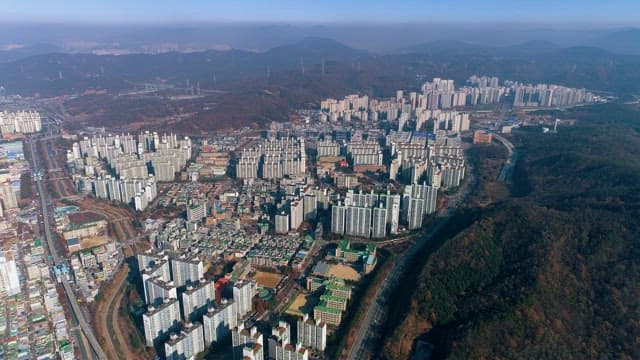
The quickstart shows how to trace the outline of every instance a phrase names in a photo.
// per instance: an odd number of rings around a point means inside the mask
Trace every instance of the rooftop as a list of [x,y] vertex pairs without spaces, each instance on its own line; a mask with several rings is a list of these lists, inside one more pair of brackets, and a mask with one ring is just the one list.
[[340,310],[327,307],[327,305],[325,301],[321,301],[314,309],[319,311],[328,313],[335,314],[337,315],[342,313],[342,311]]

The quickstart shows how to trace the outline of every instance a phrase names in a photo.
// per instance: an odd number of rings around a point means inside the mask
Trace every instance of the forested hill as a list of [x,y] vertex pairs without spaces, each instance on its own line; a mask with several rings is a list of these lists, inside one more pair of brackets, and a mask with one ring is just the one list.
[[407,358],[408,348],[403,351],[397,345],[403,338],[419,336],[434,345],[433,358],[584,359],[640,359],[640,219],[640,111],[620,105],[609,104],[574,110],[561,116],[579,119],[576,127],[562,127],[557,134],[543,134],[538,130],[523,130],[513,137],[524,155],[517,168],[512,197],[481,210],[476,209],[475,221],[455,237],[449,240],[426,261],[409,313],[385,344],[386,356],[393,358]]

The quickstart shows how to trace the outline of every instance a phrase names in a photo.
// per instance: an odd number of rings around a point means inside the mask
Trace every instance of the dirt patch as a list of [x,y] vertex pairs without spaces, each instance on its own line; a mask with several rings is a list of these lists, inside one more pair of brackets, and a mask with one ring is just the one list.
[[115,343],[114,338],[116,336],[111,328],[113,324],[109,318],[110,308],[121,290],[122,285],[126,280],[128,269],[126,266],[120,269],[109,283],[103,285],[100,299],[94,304],[93,319],[93,324],[98,338],[103,347],[105,353],[109,359],[117,359],[124,358],[123,347]]
[[349,266],[340,264],[335,265],[331,265],[328,274],[344,280],[355,281],[359,281],[360,275],[356,270]]
[[302,293],[298,294],[294,301],[285,312],[285,313],[296,316],[303,316],[303,314],[300,310],[306,303],[307,302],[306,298],[306,294]]
[[111,240],[108,237],[104,236],[93,236],[95,237],[82,238],[80,241],[80,245],[82,250],[90,249],[107,243]]
[[254,277],[254,280],[260,285],[267,288],[274,289],[283,277],[283,275],[278,274],[274,273],[258,271]]
[[125,264],[115,275],[112,281],[102,289],[103,298],[98,302],[96,302],[93,314],[93,322],[99,340],[102,345],[108,359],[137,359],[154,358],[147,351],[142,340],[140,335],[133,322],[128,314],[128,303],[125,289],[127,284],[128,266]]

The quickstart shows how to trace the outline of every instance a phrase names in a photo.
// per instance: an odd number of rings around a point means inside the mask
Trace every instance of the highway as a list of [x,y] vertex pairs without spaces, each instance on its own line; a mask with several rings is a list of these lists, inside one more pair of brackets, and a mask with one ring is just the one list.
[[471,192],[474,181],[473,171],[469,171],[468,179],[464,182],[457,194],[450,197],[447,206],[438,212],[433,223],[423,235],[416,240],[407,251],[400,256],[394,266],[378,288],[375,294],[374,299],[369,306],[364,317],[361,321],[360,326],[357,331],[354,342],[350,348],[347,359],[351,360],[372,358],[371,349],[372,342],[376,337],[377,332],[385,319],[387,308],[388,299],[393,296],[394,290],[398,285],[403,273],[408,270],[408,266],[430,240],[442,229],[463,201],[464,202]]
[[493,137],[498,141],[502,143],[507,149],[508,153],[508,157],[498,177],[498,181],[506,181],[510,180],[517,160],[517,152],[513,144],[507,139],[497,133],[493,133]]
[[[79,305],[75,294],[69,282],[63,275],[61,281],[73,315],[79,326],[82,333],[87,340],[90,347],[90,351],[85,351],[88,349],[82,349],[84,342],[79,340],[78,346],[80,346],[82,354],[93,354],[92,358],[96,358],[102,360],[107,358],[100,345],[90,325],[87,321]],[[35,177],[35,178],[42,214],[45,242],[54,265],[65,263],[58,253],[51,230],[51,215],[49,211],[48,195],[45,183],[44,177]],[[37,135],[27,139],[27,143],[30,147],[32,162],[32,168],[34,172],[43,170],[38,165],[38,153],[36,147],[38,139]]]
[[495,124],[495,130],[492,134],[494,139],[500,142],[507,148],[508,156],[506,161],[497,178],[498,181],[509,181],[511,179],[518,155],[512,143],[500,134],[500,130],[502,126],[508,119],[512,111],[511,107],[503,104],[499,108],[499,113],[498,118]]

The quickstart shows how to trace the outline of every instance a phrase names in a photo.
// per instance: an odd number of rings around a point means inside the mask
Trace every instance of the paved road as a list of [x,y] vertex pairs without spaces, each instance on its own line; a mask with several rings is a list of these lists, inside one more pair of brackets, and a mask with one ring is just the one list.
[[510,180],[517,160],[517,152],[513,144],[509,140],[498,134],[494,132],[493,137],[504,145],[507,149],[508,153],[508,157],[498,177],[498,181],[506,181]]
[[[91,347],[91,351],[82,350],[83,354],[91,353],[100,360],[107,358],[100,345],[90,325],[87,321],[79,305],[75,294],[68,280],[64,276],[60,278],[63,287],[74,317],[77,321],[81,330]],[[49,211],[47,190],[43,179],[39,178],[36,181],[42,213],[44,233],[48,251],[53,261],[54,266],[65,262],[59,255],[55,246],[54,239],[52,235],[50,222],[52,217]],[[37,135],[28,139],[28,143],[30,147],[32,162],[32,168],[40,170],[38,166],[38,153],[36,147]],[[82,347],[84,342],[80,341],[78,345]]]
[[458,193],[450,197],[447,207],[442,209],[437,213],[434,221],[425,234],[417,239],[415,243],[404,253],[400,256],[394,266],[378,288],[375,294],[374,299],[369,306],[363,320],[361,322],[356,334],[354,342],[350,349],[347,357],[349,360],[362,359],[368,359],[372,357],[371,350],[372,341],[383,322],[386,314],[388,299],[393,295],[395,286],[396,288],[402,275],[407,269],[410,263],[433,237],[448,221],[458,207],[467,198],[470,193],[472,188],[471,184],[475,181],[472,171],[469,171],[469,177],[461,187]]

